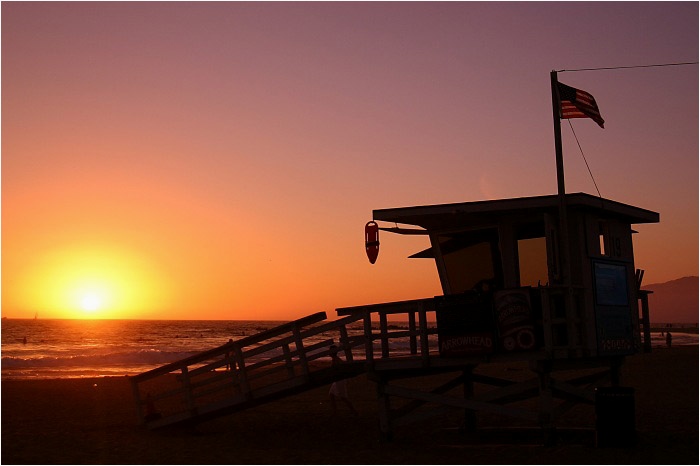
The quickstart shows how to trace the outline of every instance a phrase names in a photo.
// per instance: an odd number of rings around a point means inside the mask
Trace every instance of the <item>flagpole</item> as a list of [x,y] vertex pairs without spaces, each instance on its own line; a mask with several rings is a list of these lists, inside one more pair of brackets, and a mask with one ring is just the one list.
[[551,80],[551,85],[553,112],[554,134],[556,158],[558,192],[561,200],[565,203],[565,186],[563,162],[561,131],[560,108],[560,97],[559,99],[557,72],[552,70],[550,74]]
[[569,336],[569,346],[576,346],[578,342],[575,329],[574,320],[575,303],[571,269],[571,259],[569,243],[568,224],[565,187],[561,130],[561,104],[556,70],[550,72],[551,83],[552,102],[557,173],[559,221],[559,257],[561,261],[561,283],[565,290],[565,313],[567,320],[567,332]]
[[566,287],[571,287],[571,279],[570,258],[567,213],[562,144],[560,111],[561,107],[558,86],[557,72],[552,70],[550,74],[551,80],[552,102],[555,146],[557,173],[557,177],[559,208],[559,217],[560,241],[559,239],[560,252],[559,256],[562,261],[561,268],[563,283]]

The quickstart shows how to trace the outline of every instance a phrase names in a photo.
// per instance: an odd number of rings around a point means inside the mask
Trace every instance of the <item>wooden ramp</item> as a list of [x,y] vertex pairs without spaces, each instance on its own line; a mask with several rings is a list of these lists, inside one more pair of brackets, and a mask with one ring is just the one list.
[[[623,357],[554,358],[555,352],[546,347],[531,351],[458,357],[441,357],[439,351],[434,298],[414,300],[337,309],[340,319],[326,323],[326,312],[321,312],[221,346],[130,378],[137,407],[138,419],[150,428],[196,423],[245,409],[365,373],[377,386],[380,435],[386,439],[392,438],[394,426],[416,422],[441,413],[448,409],[464,410],[463,429],[477,431],[477,413],[494,414],[529,424],[549,438],[567,411],[579,404],[594,405],[596,387],[604,382],[618,387]],[[437,386],[425,382],[422,387],[413,386],[412,378],[454,373],[451,380]],[[332,344],[337,345],[346,364],[333,367],[328,359]],[[503,371],[504,365],[519,368],[514,372]],[[390,317],[407,325],[390,325]]]
[[[353,316],[325,323],[326,313],[320,312],[236,341],[231,340],[224,345],[188,358],[174,362],[130,378],[139,419],[152,429],[178,424],[195,423],[255,406],[360,374],[365,370],[364,361],[354,361],[352,349],[364,344],[364,336],[349,334],[348,325],[363,318]],[[347,363],[332,368],[329,362],[316,360],[330,356],[330,347],[333,343],[338,346]]]

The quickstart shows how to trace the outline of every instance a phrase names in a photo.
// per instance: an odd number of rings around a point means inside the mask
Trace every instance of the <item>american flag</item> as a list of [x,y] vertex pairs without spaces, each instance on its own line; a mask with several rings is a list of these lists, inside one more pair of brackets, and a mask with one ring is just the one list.
[[604,121],[600,114],[597,104],[593,96],[586,92],[566,85],[561,83],[557,83],[559,92],[562,119],[579,118],[591,118],[602,128],[604,128]]

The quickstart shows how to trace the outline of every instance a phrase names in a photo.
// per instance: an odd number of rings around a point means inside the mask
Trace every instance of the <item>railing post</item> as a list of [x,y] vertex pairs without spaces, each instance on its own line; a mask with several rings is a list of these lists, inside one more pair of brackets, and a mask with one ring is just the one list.
[[287,370],[288,376],[292,379],[295,375],[294,367],[290,349],[288,344],[284,344],[282,347],[284,356],[285,356],[285,363]]
[[545,443],[549,443],[553,428],[553,413],[554,403],[553,392],[551,384],[551,361],[531,361],[531,369],[537,373],[539,380],[539,405],[538,422],[545,438]]
[[[475,366],[469,366],[464,369],[462,374],[463,378],[463,391],[465,400],[472,400],[474,396],[474,389],[473,370]],[[477,428],[477,424],[476,411],[468,409],[464,409],[464,427],[467,432],[474,432]]]
[[428,339],[427,314],[426,310],[423,306],[419,312],[420,343],[421,351],[421,358],[425,367],[429,364],[429,343]]
[[132,390],[136,403],[137,414],[139,423],[144,423],[145,419],[143,412],[142,403],[140,396],[140,390],[139,392],[138,382],[132,378],[130,381],[131,382]]
[[183,383],[185,390],[184,392],[185,396],[185,400],[187,407],[190,411],[194,411],[195,409],[194,403],[194,399],[187,366],[183,366],[181,369],[183,379]]
[[308,362],[302,339],[298,325],[295,324],[292,329],[296,348],[301,366],[302,370],[302,375],[306,377],[309,375],[309,371]]
[[372,366],[374,362],[373,349],[373,340],[371,318],[371,312],[365,312],[364,321],[365,346],[366,360]]
[[553,289],[540,288],[541,295],[542,309],[543,332],[544,336],[544,344],[546,353],[551,356],[553,353],[553,332],[554,332],[552,320],[552,311],[554,295],[558,292]]
[[382,358],[389,358],[389,348],[388,331],[387,314],[380,311],[379,316],[380,314],[380,330],[381,346]]
[[383,440],[387,441],[391,441],[393,435],[391,421],[391,409],[390,396],[386,393],[385,388],[388,382],[384,377],[380,376],[377,382],[377,390],[378,404],[379,420],[380,434]]
[[344,350],[347,363],[348,362],[352,362],[353,360],[352,348],[349,345],[349,339],[347,329],[345,323],[339,327],[340,337],[340,345]]
[[[231,371],[232,367],[235,365],[235,361],[232,361],[231,354],[227,351],[224,356],[224,358],[226,362],[226,371]],[[228,344],[233,344],[233,340],[229,338]]]
[[232,371],[235,382],[239,384],[241,392],[246,399],[251,399],[252,397],[251,388],[248,380],[242,348],[240,345],[234,345],[233,352],[236,364]]
[[414,355],[417,354],[417,350],[416,327],[416,323],[415,312],[412,311],[408,313],[408,318],[409,322],[408,323],[410,335],[409,339],[410,349],[410,354]]

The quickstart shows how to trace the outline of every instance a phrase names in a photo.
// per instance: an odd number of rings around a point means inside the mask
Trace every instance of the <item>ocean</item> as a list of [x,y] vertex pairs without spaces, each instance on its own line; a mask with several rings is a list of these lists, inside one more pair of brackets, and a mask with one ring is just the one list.
[[3,319],[2,324],[2,378],[63,378],[126,375],[137,374],[227,343],[231,339],[238,339],[273,327],[282,323],[273,321],[137,320],[43,320]]
[[[236,340],[274,327],[285,322],[266,321],[144,320],[84,320],[2,319],[2,360],[1,369],[2,379],[68,378],[134,375],[224,344],[231,339]],[[677,325],[673,329],[673,345],[698,345],[698,334],[676,331]],[[665,346],[665,338],[657,331],[652,333],[652,346]],[[350,326],[351,334],[362,334],[362,322]],[[328,336],[320,334],[317,341],[323,341]]]

